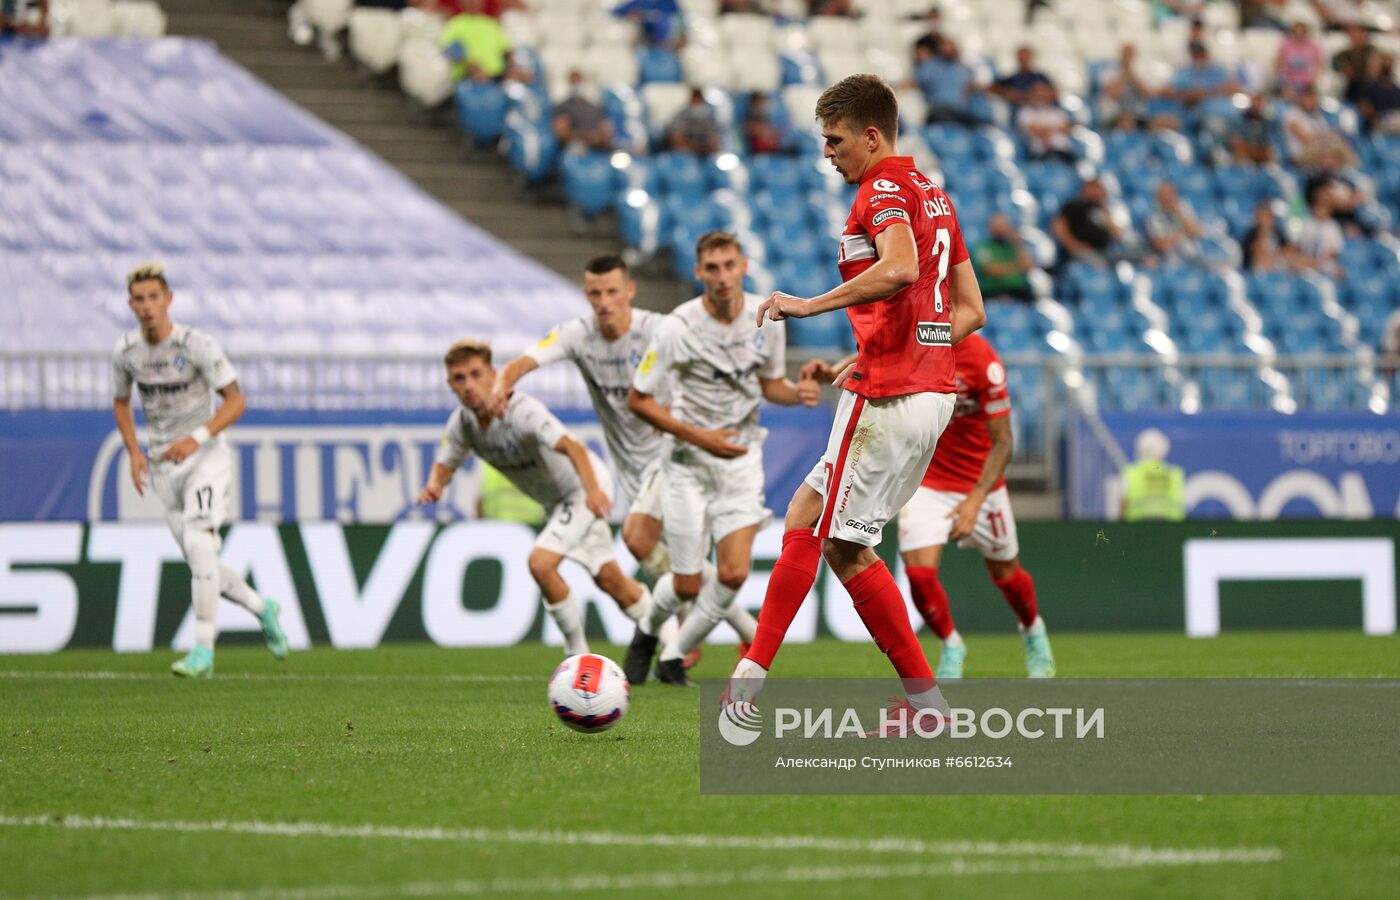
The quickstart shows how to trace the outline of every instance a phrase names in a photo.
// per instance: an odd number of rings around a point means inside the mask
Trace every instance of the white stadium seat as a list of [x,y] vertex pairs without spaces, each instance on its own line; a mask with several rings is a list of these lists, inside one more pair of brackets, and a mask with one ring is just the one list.
[[584,52],[580,47],[548,44],[542,47],[539,52],[540,63],[544,71],[550,91],[551,99],[563,99],[556,94],[556,86],[565,86],[565,92],[570,73],[575,70],[584,71],[586,67]]
[[454,87],[451,64],[435,42],[416,38],[405,42],[399,53],[399,76],[400,86],[407,95],[426,107],[434,107],[446,101],[452,94]]
[[850,75],[870,72],[872,68],[864,52],[838,49],[828,49],[818,53],[817,57],[827,83],[834,83]]
[[772,17],[750,14],[732,14],[719,17],[716,26],[723,44],[728,47],[762,45],[767,46],[771,44],[774,23]]
[[50,16],[51,32],[56,36],[89,37],[103,37],[113,34],[116,26],[115,12],[110,0],[57,0],[51,5]]
[[777,90],[781,84],[782,77],[781,64],[776,54],[765,48],[742,48],[740,55],[730,59],[728,65],[730,74],[729,85],[734,91],[745,92],[760,91],[767,93]]
[[403,41],[401,19],[393,10],[366,7],[353,10],[348,22],[349,48],[352,58],[371,72],[378,74],[386,72],[396,64]]
[[824,88],[820,86],[806,85],[790,85],[782,89],[781,97],[793,126],[801,130],[814,130],[816,126],[815,121],[815,112],[817,101]]
[[321,31],[334,34],[347,27],[351,12],[354,6],[353,0],[300,0],[301,6],[308,21]]
[[[688,84],[699,86],[717,86],[726,87],[731,83],[733,66],[727,53],[719,47],[687,46],[681,51],[680,58],[683,76]],[[760,48],[750,48],[746,47],[739,50],[738,57],[743,59],[747,54],[760,52]],[[761,52],[771,52],[763,48]]]
[[163,36],[167,28],[167,16],[155,0],[119,0],[113,6],[115,22],[115,34],[125,37],[151,39]]
[[619,84],[634,85],[640,76],[637,60],[628,47],[605,46],[600,44],[591,47],[585,52],[583,62],[584,70],[593,81],[601,86]]
[[654,133],[661,133],[682,109],[689,103],[691,88],[685,84],[665,83],[651,83],[641,87],[641,95],[646,108],[648,127]]
[[586,34],[589,45],[610,48],[615,54],[627,51],[636,46],[640,38],[640,26],[636,21],[606,14],[597,14],[588,19],[581,30]]
[[843,50],[859,50],[865,47],[865,33],[857,21],[843,17],[821,16],[808,20],[807,29],[813,48],[818,51],[829,48]]

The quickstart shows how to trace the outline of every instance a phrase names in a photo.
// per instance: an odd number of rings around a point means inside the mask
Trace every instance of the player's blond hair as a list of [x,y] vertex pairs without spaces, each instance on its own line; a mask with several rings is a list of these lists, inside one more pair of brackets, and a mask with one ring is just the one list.
[[488,342],[469,338],[465,338],[457,341],[449,348],[444,357],[445,368],[451,369],[456,364],[467,361],[474,357],[480,357],[488,367],[492,364],[492,350]]
[[158,261],[148,261],[140,264],[127,273],[126,278],[129,292],[138,281],[155,280],[159,281],[164,289],[168,290],[169,286],[166,277],[164,265]]
[[701,235],[696,244],[696,256],[697,260],[708,251],[732,247],[743,254],[743,247],[737,236],[731,232],[716,230]]
[[898,101],[892,88],[878,76],[870,74],[855,74],[847,77],[826,89],[819,97],[815,110],[816,120],[824,126],[843,124],[858,133],[871,126],[877,128],[892,146],[896,141],[898,132]]

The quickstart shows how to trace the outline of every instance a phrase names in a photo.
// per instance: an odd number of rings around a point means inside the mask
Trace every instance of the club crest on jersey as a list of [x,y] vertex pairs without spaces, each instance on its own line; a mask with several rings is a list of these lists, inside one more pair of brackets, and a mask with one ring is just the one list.
[[951,335],[951,323],[943,322],[917,322],[916,327],[916,339],[920,344],[928,346],[952,346]]
[[900,189],[900,185],[887,179],[876,179],[871,185],[876,191],[883,192],[898,192]]
[[756,351],[763,352],[766,342],[765,335],[760,331],[755,333],[753,340],[753,346]]
[[185,358],[181,355],[176,355],[171,363],[177,372],[183,372],[187,364]]
[[635,368],[640,365],[643,356],[641,351],[634,348],[629,352],[629,363],[630,367]]

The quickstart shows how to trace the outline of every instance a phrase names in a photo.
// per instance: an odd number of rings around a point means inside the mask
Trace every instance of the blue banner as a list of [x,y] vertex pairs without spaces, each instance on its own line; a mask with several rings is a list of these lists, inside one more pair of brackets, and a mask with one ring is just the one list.
[[1336,518],[1341,519],[1400,518],[1400,418],[1359,413],[1301,413],[1293,415],[1239,410],[1191,415],[1168,413],[1102,413],[1103,430],[1084,417],[1072,423],[1069,436],[1067,504],[1072,517],[1086,519],[1115,518],[1118,513],[1122,490],[1114,448],[1130,459],[1137,436],[1149,427],[1161,430],[1172,442],[1168,461],[1185,469],[1187,511],[1192,518],[1251,520]]
[[[370,525],[424,517],[414,500],[429,471],[449,410],[443,410],[297,411],[251,410],[227,434],[236,459],[231,513],[234,519],[279,522],[329,520]],[[120,521],[161,519],[160,506],[150,491],[138,497],[129,477],[129,461],[109,410],[0,412],[0,520]],[[768,505],[780,519],[791,496],[824,450],[832,417],[831,409],[764,407],[763,424],[771,431],[764,452]],[[479,491],[474,459],[455,478],[437,513],[440,520],[473,516]],[[562,421],[604,459],[609,459],[600,428],[591,409],[555,410]]]

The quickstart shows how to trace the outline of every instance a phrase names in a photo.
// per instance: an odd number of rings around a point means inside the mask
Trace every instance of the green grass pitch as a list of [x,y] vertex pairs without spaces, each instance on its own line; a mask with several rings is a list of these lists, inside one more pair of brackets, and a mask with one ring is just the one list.
[[[555,722],[544,699],[545,682],[560,654],[542,646],[468,652],[399,644],[370,651],[312,650],[279,665],[258,648],[222,648],[215,680],[189,684],[164,674],[174,654],[126,655],[81,650],[43,657],[0,657],[0,897],[346,898],[420,896],[551,897],[901,897],[1394,897],[1400,890],[1400,797],[1071,797],[712,797],[698,793],[697,694],[650,683],[635,690],[628,718],[606,735],[576,735]],[[1400,676],[1400,640],[1339,632],[1234,633],[1201,642],[1174,635],[1055,635],[1060,672],[1076,676]],[[884,677],[885,663],[872,646],[828,641],[785,648],[778,674]],[[1016,637],[972,635],[968,674],[1014,676],[1023,670]],[[731,647],[711,646],[697,674],[722,677],[734,661]],[[621,659],[621,648],[596,646],[594,650]]]

